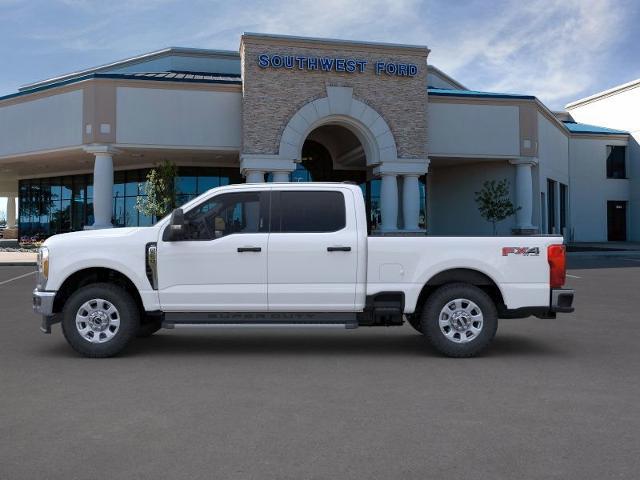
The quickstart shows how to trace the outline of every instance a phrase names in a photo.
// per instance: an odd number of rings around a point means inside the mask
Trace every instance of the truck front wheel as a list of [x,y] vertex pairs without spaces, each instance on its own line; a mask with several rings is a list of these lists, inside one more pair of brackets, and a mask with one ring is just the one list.
[[65,303],[62,313],[62,330],[67,341],[75,351],[87,357],[110,357],[119,354],[137,334],[139,327],[139,313],[136,303],[128,292],[116,285],[104,283],[98,283],[85,286],[76,291]]
[[431,345],[442,354],[451,357],[468,357],[475,356],[486,348],[494,338],[497,328],[497,312],[494,302],[485,292],[476,286],[464,283],[452,283],[440,287],[428,297],[422,312],[422,331]]

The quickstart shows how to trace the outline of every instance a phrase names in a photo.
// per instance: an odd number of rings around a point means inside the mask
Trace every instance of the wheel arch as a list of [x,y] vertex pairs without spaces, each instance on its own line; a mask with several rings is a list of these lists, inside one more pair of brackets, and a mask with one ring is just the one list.
[[61,312],[68,298],[78,289],[90,284],[99,283],[108,283],[118,285],[130,294],[136,303],[140,312],[144,312],[144,308],[141,296],[134,282],[125,274],[116,269],[104,267],[91,267],[78,270],[68,276],[63,282],[58,290],[54,299],[53,312],[57,313]]
[[420,291],[416,305],[415,314],[420,315],[423,307],[427,299],[437,288],[450,283],[465,283],[476,286],[480,288],[487,293],[494,302],[499,311],[506,309],[502,292],[495,280],[485,273],[476,269],[468,268],[450,268],[441,271],[435,274],[428,280]]

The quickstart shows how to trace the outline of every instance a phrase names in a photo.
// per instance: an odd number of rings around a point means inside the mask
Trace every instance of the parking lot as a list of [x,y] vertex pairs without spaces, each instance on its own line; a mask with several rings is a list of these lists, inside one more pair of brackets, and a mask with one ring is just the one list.
[[579,257],[571,259],[568,283],[577,290],[576,312],[553,320],[501,320],[494,346],[483,356],[475,359],[449,359],[438,356],[411,327],[325,331],[294,330],[161,331],[150,339],[139,340],[119,359],[93,360],[78,357],[65,343],[58,324],[50,336],[39,333],[39,319],[31,313],[32,267],[0,267],[0,479],[58,478],[319,479],[364,478],[379,479],[523,479],[536,478],[589,479],[640,478],[640,258]]

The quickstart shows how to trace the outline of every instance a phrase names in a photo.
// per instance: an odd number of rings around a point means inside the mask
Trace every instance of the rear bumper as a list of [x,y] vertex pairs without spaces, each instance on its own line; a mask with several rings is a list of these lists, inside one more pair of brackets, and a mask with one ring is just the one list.
[[32,307],[34,312],[42,316],[42,321],[40,329],[44,333],[51,333],[51,326],[59,321],[53,312],[53,308],[56,292],[46,291],[42,291],[35,289],[32,296]]
[[563,313],[570,313],[574,311],[573,303],[574,295],[574,290],[570,289],[552,289],[551,292],[550,309],[552,312]]
[[509,309],[499,312],[499,318],[525,318],[531,316],[546,319],[555,319],[557,313],[570,313],[574,311],[573,302],[574,294],[574,290],[570,289],[551,289],[550,295],[549,306],[526,307],[515,309]]

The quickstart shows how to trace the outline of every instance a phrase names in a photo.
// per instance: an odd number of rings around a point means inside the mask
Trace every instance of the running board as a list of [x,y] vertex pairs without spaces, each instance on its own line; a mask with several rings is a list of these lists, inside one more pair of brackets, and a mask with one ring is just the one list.
[[165,312],[162,327],[170,329],[175,328],[340,328],[353,329],[358,327],[357,317],[355,313],[344,313],[322,312],[315,313],[279,312],[268,313],[254,312]]

